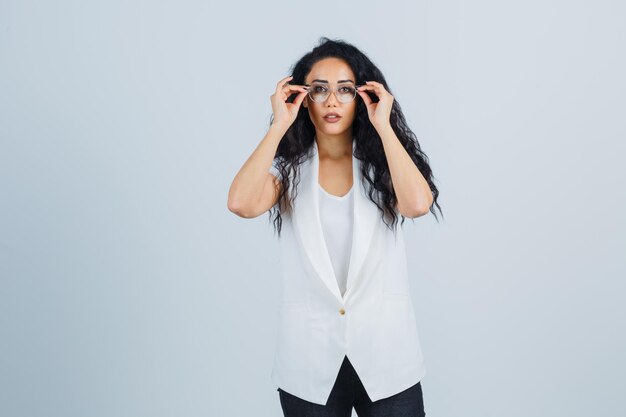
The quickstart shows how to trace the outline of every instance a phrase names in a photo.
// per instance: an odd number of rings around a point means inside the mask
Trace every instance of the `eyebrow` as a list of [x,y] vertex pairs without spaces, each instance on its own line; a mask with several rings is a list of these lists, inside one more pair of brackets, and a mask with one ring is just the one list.
[[[315,79],[311,81],[313,82],[328,83],[328,81],[327,80]],[[351,83],[355,84],[355,82],[349,79],[345,79],[347,80],[340,80],[336,83],[352,82]]]

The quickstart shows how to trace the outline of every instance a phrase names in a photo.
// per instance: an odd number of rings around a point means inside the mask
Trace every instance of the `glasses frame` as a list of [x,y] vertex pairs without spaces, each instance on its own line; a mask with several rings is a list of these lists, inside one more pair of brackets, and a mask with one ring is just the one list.
[[[329,88],[329,84],[323,83],[315,83],[313,84],[304,84],[304,88],[307,89],[308,93],[307,95],[311,98],[312,101],[318,103],[322,103],[326,101],[330,96],[333,92],[338,101],[342,103],[348,103],[353,102],[357,95],[357,88],[363,85],[348,83],[343,83],[340,85],[333,88]],[[317,101],[312,97],[312,93],[311,89],[313,85],[320,86],[324,86],[330,90],[325,98],[321,101]],[[347,86],[354,88],[354,94],[352,98],[348,101],[344,101],[340,100],[337,94],[338,89]]]

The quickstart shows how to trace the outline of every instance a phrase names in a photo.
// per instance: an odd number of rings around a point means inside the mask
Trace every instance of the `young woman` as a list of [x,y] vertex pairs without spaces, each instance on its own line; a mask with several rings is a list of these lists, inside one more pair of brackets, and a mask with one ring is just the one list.
[[398,218],[415,218],[434,211],[438,195],[427,160],[380,71],[365,54],[346,42],[322,38],[322,42],[295,64],[291,75],[279,81],[271,98],[273,116],[268,132],[233,180],[228,197],[228,209],[242,217],[252,218],[269,211],[280,240],[282,271],[282,288],[275,356],[271,377],[277,388],[284,416],[351,416],[353,407],[359,416],[424,416],[421,381],[425,371],[410,292],[403,234],[397,232]]

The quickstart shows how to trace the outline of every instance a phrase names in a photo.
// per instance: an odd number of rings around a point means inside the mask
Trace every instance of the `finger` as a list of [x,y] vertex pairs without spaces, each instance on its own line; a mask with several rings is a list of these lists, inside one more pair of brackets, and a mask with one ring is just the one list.
[[383,89],[384,91],[384,88],[382,84],[374,81],[366,81],[367,84],[374,87],[375,90],[379,90]]
[[373,85],[376,89],[384,91],[386,91],[386,90],[383,84],[375,81],[366,81],[369,85]]
[[382,86],[374,85],[367,85],[365,89],[371,91],[379,97],[382,98],[382,95],[383,97],[385,91],[383,87]]
[[367,94],[368,92],[380,97],[381,95],[375,86],[371,85],[364,85],[358,89],[358,91],[361,95],[362,97],[366,97],[370,99],[369,95]]
[[[298,86],[294,85],[292,86],[283,88],[279,93],[283,102],[286,102],[290,96],[291,97],[294,93],[299,95],[295,98],[298,99],[301,94],[303,98],[309,92]],[[294,88],[289,88],[292,87]]]
[[281,87],[281,91],[286,94],[292,94],[295,92],[301,92],[306,90],[307,89],[303,86],[295,84],[287,84],[289,83],[285,84]]
[[297,100],[300,96],[304,97],[308,94],[306,91],[302,91],[298,90],[299,91],[293,91],[286,94],[284,95],[287,97],[291,97],[295,95],[295,97],[293,101]]
[[306,91],[299,94],[294,101],[294,104],[299,107],[302,102],[306,97],[307,96]]
[[280,90],[288,81],[289,79],[293,78],[293,76],[289,76],[282,79],[278,82],[276,87],[276,91]]
[[303,86],[287,84],[282,89],[283,92],[285,93],[296,91],[298,92],[307,91]]

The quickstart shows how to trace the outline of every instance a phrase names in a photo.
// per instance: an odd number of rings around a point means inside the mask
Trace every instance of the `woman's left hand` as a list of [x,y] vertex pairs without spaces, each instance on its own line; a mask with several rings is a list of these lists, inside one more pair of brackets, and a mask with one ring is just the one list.
[[[368,112],[369,120],[376,129],[390,124],[390,115],[394,98],[384,87],[381,83],[374,81],[366,81],[365,85],[359,87],[357,91],[365,103]],[[367,91],[375,93],[379,100],[375,104],[368,95]]]

